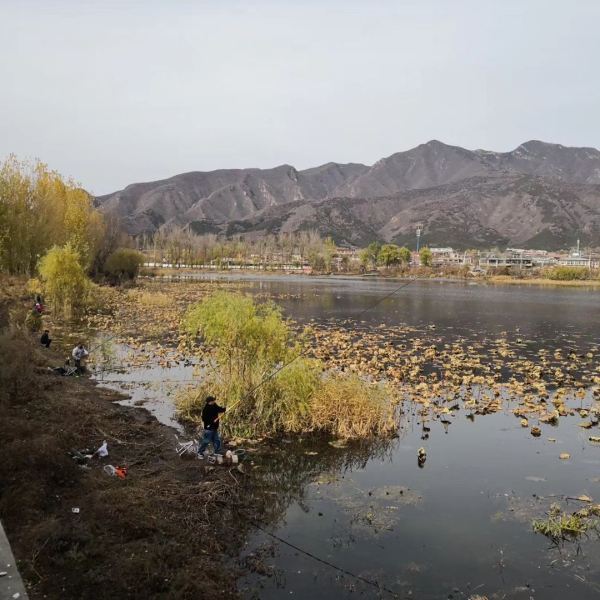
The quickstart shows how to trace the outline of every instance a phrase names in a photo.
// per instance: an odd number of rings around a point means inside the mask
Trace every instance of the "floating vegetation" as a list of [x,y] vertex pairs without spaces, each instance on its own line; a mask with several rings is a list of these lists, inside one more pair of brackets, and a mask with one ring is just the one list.
[[567,514],[561,510],[560,504],[552,504],[545,519],[535,519],[532,523],[533,531],[541,534],[549,538],[556,544],[566,541],[575,540],[591,531],[599,532],[598,527],[600,523],[595,517],[600,516],[600,505],[593,505],[582,509],[571,514]]

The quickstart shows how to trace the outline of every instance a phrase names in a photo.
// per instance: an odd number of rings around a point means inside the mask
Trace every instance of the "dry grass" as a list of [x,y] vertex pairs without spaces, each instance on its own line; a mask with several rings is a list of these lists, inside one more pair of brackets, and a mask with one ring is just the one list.
[[520,285],[556,286],[577,287],[596,287],[600,286],[600,280],[595,279],[583,280],[555,280],[547,278],[542,278],[538,277],[532,278],[518,278],[507,275],[497,275],[486,278],[485,281],[495,284]]
[[[226,433],[242,437],[315,432],[341,439],[352,439],[394,435],[398,428],[395,395],[391,387],[385,384],[372,384],[355,375],[332,375],[321,378],[319,369],[314,369],[313,361],[303,360],[281,371],[281,375],[262,385],[260,392],[235,405],[221,420]],[[188,389],[179,393],[176,401],[178,419],[201,426],[201,413],[207,394],[215,395],[224,406],[236,403],[237,392],[228,388],[226,384],[215,382],[211,385],[205,381],[199,388]]]
[[395,433],[398,427],[393,393],[390,387],[384,384],[369,384],[356,375],[335,375],[323,381],[317,390],[311,401],[310,421],[312,430],[320,431],[342,439],[360,438],[372,435],[389,435]]
[[172,299],[167,294],[160,292],[142,291],[144,290],[133,289],[128,292],[128,296],[142,306],[153,307],[166,307],[172,304]]

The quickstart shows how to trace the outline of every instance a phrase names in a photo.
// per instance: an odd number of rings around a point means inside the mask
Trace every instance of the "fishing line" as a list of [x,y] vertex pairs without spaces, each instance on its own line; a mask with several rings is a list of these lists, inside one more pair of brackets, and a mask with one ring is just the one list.
[[246,517],[248,522],[268,536],[283,544],[308,557],[337,571],[343,574],[351,577],[388,594],[396,598],[400,598],[399,594],[375,581],[355,573],[317,556],[309,551],[305,550],[277,535],[267,530],[252,519]]
[[[230,410],[235,406],[247,398],[268,381],[284,369],[301,357],[308,349],[303,352],[301,352],[288,362],[284,363],[274,371],[268,375],[253,388],[243,397],[227,409]],[[367,312],[371,310],[387,299],[395,294],[402,289],[413,283],[416,279],[413,279],[401,285],[379,299],[374,303],[361,311],[353,319],[357,320]]]
[[104,339],[100,342],[91,348],[88,352],[90,353],[98,348],[102,346],[109,341],[113,339],[118,335],[120,335],[116,333]]
[[[399,594],[375,581],[346,569],[316,555],[311,552],[300,547],[270,531],[254,519],[243,513],[240,506],[232,505],[237,510],[237,514],[244,519],[251,525],[276,541],[302,554],[309,558],[341,573],[364,583],[396,598],[400,598]],[[216,503],[231,507],[227,502],[216,500]]]

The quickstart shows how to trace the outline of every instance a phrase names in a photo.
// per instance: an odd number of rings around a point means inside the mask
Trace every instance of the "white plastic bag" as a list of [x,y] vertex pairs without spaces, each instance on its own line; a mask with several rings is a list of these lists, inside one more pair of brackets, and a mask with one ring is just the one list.
[[95,453],[99,458],[103,458],[107,456],[108,456],[107,442],[108,441],[104,440],[102,445],[97,449]]

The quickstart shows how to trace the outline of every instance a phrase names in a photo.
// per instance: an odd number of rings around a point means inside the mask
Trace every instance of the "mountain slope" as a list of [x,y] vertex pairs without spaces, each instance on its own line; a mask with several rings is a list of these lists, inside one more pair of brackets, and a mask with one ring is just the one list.
[[210,172],[191,172],[156,182],[133,184],[120,191],[95,199],[101,210],[117,213],[130,233],[151,232],[166,224],[190,225],[195,231],[258,235],[264,233],[314,228],[340,242],[360,244],[376,239],[401,241],[412,238],[416,223],[423,223],[431,244],[482,247],[494,245],[533,245],[555,248],[571,245],[577,237],[600,246],[597,227],[600,202],[600,152],[592,148],[573,148],[536,141],[526,142],[510,152],[471,151],[434,140],[408,151],[394,154],[372,165],[331,163],[300,171],[289,165],[268,169],[227,169]]
[[579,237],[584,244],[596,244],[600,237],[600,185],[593,186],[552,182],[540,177],[514,174],[509,176],[475,177],[442,186],[402,192],[372,199],[358,198],[337,198],[312,203],[298,202],[277,206],[245,220],[230,222],[223,232],[229,235],[263,235],[267,233],[314,229],[325,235],[332,235],[337,243],[361,246],[375,239],[414,245],[416,224],[423,226],[423,242],[432,245],[449,245],[459,248],[487,248],[495,246],[513,246],[537,248],[557,248],[569,246]]

